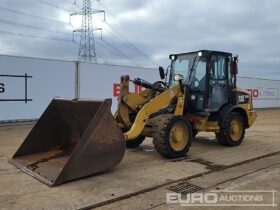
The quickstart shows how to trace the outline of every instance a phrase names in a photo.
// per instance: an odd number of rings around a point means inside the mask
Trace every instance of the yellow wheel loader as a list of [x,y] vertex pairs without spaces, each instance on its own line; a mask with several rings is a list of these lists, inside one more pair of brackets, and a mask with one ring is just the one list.
[[[253,109],[252,98],[248,92],[236,87],[236,81],[238,57],[230,53],[204,50],[194,52],[170,55],[171,65],[166,71],[160,66],[159,71],[162,81],[151,83],[139,78],[131,80],[129,76],[125,75],[121,77],[121,88],[118,100],[118,109],[113,117],[110,111],[111,100],[97,101],[54,99],[10,161],[14,165],[50,186],[54,186],[69,181],[105,171],[110,170],[122,160],[126,147],[130,148],[137,147],[148,137],[152,137],[155,148],[162,156],[169,158],[177,158],[184,157],[190,149],[193,137],[200,131],[214,132],[220,145],[236,146],[241,144],[244,138],[245,130],[253,124],[256,118],[256,113]],[[129,86],[131,82],[146,88],[141,93],[129,93]]]

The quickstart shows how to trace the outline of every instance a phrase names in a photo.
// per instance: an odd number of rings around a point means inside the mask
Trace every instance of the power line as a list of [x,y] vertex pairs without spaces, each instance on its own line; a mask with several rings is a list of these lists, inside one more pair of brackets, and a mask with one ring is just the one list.
[[[23,38],[32,38],[48,40],[60,42],[64,42],[66,43],[73,44],[77,45],[77,43],[72,40],[64,39],[62,38],[48,37],[36,35],[34,35],[23,33],[17,33],[8,31],[0,30],[0,33],[6,35],[10,35],[17,36]],[[121,58],[125,58],[130,60],[127,56],[118,51],[118,50],[108,43],[106,41],[106,44],[101,42],[97,42],[97,44],[101,45],[104,48],[108,50],[108,52],[110,52],[117,56]],[[99,55],[97,57],[105,61],[105,63],[108,63],[108,60]],[[109,63],[110,63],[112,64],[113,63],[109,61]],[[140,67],[141,67],[140,65],[136,63]]]
[[104,43],[98,41],[96,42],[99,46],[100,45],[104,48],[108,50],[108,52],[110,52],[115,55],[119,57],[123,57],[122,56],[114,51],[111,51],[113,50],[104,44]]
[[75,6],[77,2],[77,0],[63,0],[68,4],[70,4]]
[[[122,35],[116,30],[111,26],[110,25],[106,23],[106,24],[111,31],[116,34],[115,37],[124,44],[130,49],[133,51],[134,51],[135,47],[134,45],[124,39]],[[137,51],[137,48],[136,49]]]
[[0,10],[6,11],[12,13],[19,15],[22,15],[30,17],[39,19],[47,21],[54,22],[60,24],[68,25],[72,26],[68,23],[67,23],[60,21],[55,20],[43,17],[35,15],[22,12],[17,10],[12,10],[14,9],[7,8],[0,6]]
[[1,30],[0,31],[1,34],[12,35],[23,37],[34,38],[44,39],[48,40],[59,41],[71,43],[75,43],[71,40],[61,38],[49,37],[48,37],[36,35],[34,35],[23,33],[19,33],[7,31]]
[[[100,2],[100,0],[97,0],[100,5],[117,21],[130,35],[134,37],[135,40],[141,44],[147,49],[149,48],[145,45],[145,44],[141,42],[139,38],[137,37],[120,22],[114,15],[105,5]],[[130,42],[131,46],[132,44],[136,50],[137,49],[138,53],[139,52],[145,57],[150,60],[153,64],[158,65],[153,59],[144,53],[132,43]],[[154,50],[149,49],[152,51]],[[128,40],[127,42],[129,42]]]
[[[96,43],[102,47],[103,48],[107,49],[107,51],[117,56],[117,57],[124,58],[131,61],[132,62],[140,67],[142,66],[138,63],[134,61],[129,57],[125,54],[116,48],[111,44],[103,39],[100,41],[101,40],[96,40]],[[74,42],[77,44],[77,43],[75,40]],[[101,56],[96,56],[99,57]],[[105,60],[104,57],[103,59]]]
[[153,49],[149,47],[138,39],[140,38],[138,37],[128,29],[125,25],[121,23],[115,15],[103,4],[102,4],[100,0],[97,0],[102,7],[108,11],[108,12],[113,18],[117,22],[131,35],[134,39],[140,43],[146,48],[152,51],[153,51]]
[[[144,53],[133,44],[130,42],[122,38],[124,37],[115,29],[107,23],[105,22],[109,29],[116,34],[117,34],[116,38],[126,45],[127,47],[133,51],[135,51],[135,50],[149,60],[156,65],[159,65],[157,64],[152,60]],[[124,57],[129,58],[127,59],[131,60],[129,57],[119,50],[117,49],[107,42],[105,43],[110,46],[110,47],[115,50],[114,51],[118,53]],[[104,12],[104,10],[98,10],[96,11],[100,11]],[[77,4],[75,5],[78,7],[80,7]],[[104,16],[104,21],[105,19],[105,14]],[[81,13],[80,11],[79,13]]]
[[[131,58],[130,58],[125,54],[113,46],[113,45],[101,38],[101,41],[97,40],[96,41],[97,44],[102,46],[102,47],[106,49],[115,55],[121,58],[124,58],[129,60],[132,61]],[[136,64],[140,66],[140,64],[138,63]],[[75,41],[74,42],[77,44],[77,42]],[[74,38],[72,39],[75,40]],[[134,63],[136,63],[135,61]]]
[[55,30],[52,30],[48,29],[38,26],[29,25],[15,22],[6,20],[0,19],[0,22],[6,24],[15,26],[20,27],[29,28],[33,30],[37,30],[49,32],[54,33],[61,33],[70,35],[68,33]]
[[[37,38],[45,39],[49,40],[60,41],[69,42],[73,43],[73,40],[69,40],[61,38],[53,38],[41,36],[27,34],[25,33],[18,33],[6,31],[1,30],[0,33],[4,34],[15,35],[22,37]],[[21,27],[27,27],[36,30],[52,32],[59,33],[64,33],[66,32],[57,31],[53,31],[42,28],[43,27],[33,26],[27,25],[14,22],[0,19],[0,22],[7,24],[8,24]],[[104,43],[116,52],[115,55],[117,52],[117,56],[121,56],[130,60],[131,60],[129,57],[117,49],[107,42],[103,40]],[[107,49],[109,48],[107,47],[106,47]]]
[[[31,38],[37,38],[56,41],[61,41],[70,43],[74,42],[71,40],[60,38],[42,36],[23,33],[19,33],[1,30],[0,29],[0,33],[8,35],[15,35],[20,37]],[[68,33],[64,32],[56,30],[52,30],[48,29],[38,26],[30,25],[22,23],[20,23],[8,20],[0,19],[0,23],[8,24],[14,26],[28,28],[34,30],[44,31],[54,33],[59,33],[66,34]],[[125,54],[106,41],[104,41],[101,45],[111,52],[120,57],[126,58],[132,62],[136,63],[140,66],[137,62],[135,62],[131,59]],[[3,7],[0,6],[0,9],[6,11],[13,13],[27,16],[45,20],[59,23],[67,25],[63,22],[61,22],[46,18],[44,18],[39,16],[26,13]],[[44,1],[40,0],[33,0],[42,3],[46,3],[50,6],[52,6],[56,8],[60,8],[54,4],[48,3]],[[127,46],[133,47],[127,43]],[[122,37],[120,34],[118,36]],[[102,57],[98,56],[99,57],[103,59]]]
[[82,9],[81,8],[77,3],[77,0],[74,0],[73,5],[77,7],[78,9]]
[[[131,61],[131,62],[135,62],[133,63],[139,66],[141,66],[141,65],[130,58],[125,54],[116,48],[108,42],[103,39],[102,42],[109,47],[115,51],[117,53],[113,53],[116,55],[120,57],[120,56]],[[108,49],[107,46],[106,48]]]
[[138,65],[136,66],[143,67],[140,64],[132,60],[126,55],[114,47],[114,46],[107,42],[103,40],[102,41],[104,42],[101,42],[97,41],[96,43],[100,45],[104,48],[105,48],[113,54],[121,58],[123,58],[127,59],[132,62],[133,65]]
[[110,31],[116,34],[115,37],[129,48],[132,49],[128,42],[124,39],[123,39],[121,34],[111,26],[107,23],[105,22],[106,25]]
[[[140,54],[147,59],[152,63],[155,65],[159,65],[149,56],[138,48],[137,46],[129,41],[124,39],[122,34],[119,33],[115,28],[111,26],[107,23],[105,22],[106,24],[110,29],[113,32],[118,35],[116,37],[129,48],[133,50],[133,51],[135,50]],[[120,24],[121,24],[119,20],[109,11],[107,7],[106,7],[98,0],[97,0],[100,5],[105,9],[108,10],[109,14]],[[131,34],[135,37],[132,33],[133,32],[128,32]],[[139,42],[138,38],[136,38],[138,42]],[[127,30],[129,29],[124,28]]]
[[66,12],[71,13],[74,12],[64,7],[59,6],[53,3],[48,2],[43,0],[32,0],[38,3],[40,3],[54,8],[65,11]]
[[[23,33],[17,33],[8,31],[0,30],[0,32],[1,34],[17,36],[27,38],[25,37],[29,38],[33,38],[49,40],[53,41],[64,42],[77,45],[77,43],[72,40],[64,39],[62,38],[48,37],[36,35],[34,35]],[[103,59],[104,61],[105,59],[103,57],[99,56],[96,57]]]
[[133,51],[134,51],[134,49],[143,56],[153,63],[153,64],[158,65],[158,64],[153,61],[149,56],[144,53],[132,43],[129,41],[125,40],[121,34],[115,29],[107,23],[106,24],[110,29],[113,32],[117,35],[116,37],[129,48]]

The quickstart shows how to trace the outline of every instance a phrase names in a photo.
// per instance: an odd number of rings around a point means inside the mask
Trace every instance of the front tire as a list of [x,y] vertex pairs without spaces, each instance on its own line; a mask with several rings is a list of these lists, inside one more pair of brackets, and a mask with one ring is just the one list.
[[237,146],[241,144],[244,138],[245,132],[245,122],[243,117],[240,113],[236,112],[230,112],[224,121],[223,125],[221,125],[220,132],[217,134],[216,135],[217,140],[220,144],[230,146]]
[[138,136],[137,138],[129,140],[126,140],[126,148],[135,148],[139,147],[139,144],[140,146],[143,142],[145,138],[145,136]]
[[153,143],[157,151],[163,156],[169,158],[178,158],[186,156],[187,152],[188,152],[192,142],[192,128],[191,124],[187,118],[181,116],[169,115],[160,115],[156,121],[153,128],[154,129],[153,136]]

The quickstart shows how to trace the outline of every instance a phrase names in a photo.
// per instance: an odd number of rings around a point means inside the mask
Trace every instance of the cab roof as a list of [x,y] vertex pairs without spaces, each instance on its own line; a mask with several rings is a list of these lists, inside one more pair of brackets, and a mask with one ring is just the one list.
[[184,55],[196,53],[201,52],[204,54],[208,55],[215,54],[225,55],[232,56],[232,53],[220,51],[208,50],[199,50],[197,51],[183,53],[173,54],[170,54],[169,58],[170,57],[173,55],[178,55],[176,56],[180,55]]

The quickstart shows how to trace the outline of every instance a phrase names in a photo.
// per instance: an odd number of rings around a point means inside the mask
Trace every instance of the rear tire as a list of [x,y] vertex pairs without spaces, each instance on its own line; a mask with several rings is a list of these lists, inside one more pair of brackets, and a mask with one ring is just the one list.
[[134,139],[128,140],[126,140],[126,147],[129,148],[135,148],[139,147],[139,144],[140,146],[143,142],[145,138],[145,136],[140,136]]
[[187,152],[188,152],[192,142],[192,128],[191,124],[187,118],[181,116],[167,115],[160,115],[156,121],[153,128],[153,143],[157,151],[163,156],[169,158],[178,158],[186,156]]
[[222,145],[233,146],[237,146],[241,144],[244,138],[245,132],[245,122],[243,117],[240,113],[236,112],[230,112],[224,121],[223,125],[221,125],[221,127],[220,132],[216,134],[217,141]]

